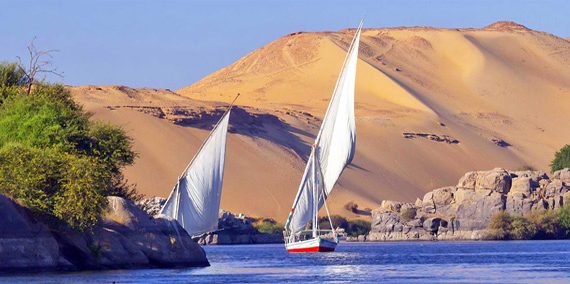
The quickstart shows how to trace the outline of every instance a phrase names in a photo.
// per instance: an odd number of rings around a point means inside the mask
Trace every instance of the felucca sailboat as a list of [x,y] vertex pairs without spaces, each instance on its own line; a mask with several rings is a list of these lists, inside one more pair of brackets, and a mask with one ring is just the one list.
[[239,93],[214,127],[210,134],[184,171],[183,171],[168,198],[160,213],[170,218],[177,220],[182,227],[192,236],[196,236],[210,232],[216,231],[218,226],[218,218],[221,196],[223,179],[226,145],[226,139],[229,120],[231,110],[235,101],[239,97]]
[[[354,99],[356,68],[358,57],[360,34],[362,27],[362,20],[350,45],[330,102],[317,137],[314,143],[295,199],[285,225],[284,238],[287,251],[292,252],[317,252],[334,251],[338,242],[338,238],[332,224],[326,202],[327,198],[345,167],[352,161],[355,150],[355,128]],[[323,230],[319,228],[318,212],[324,204],[331,229]],[[310,223],[311,228],[306,231],[306,226]]]

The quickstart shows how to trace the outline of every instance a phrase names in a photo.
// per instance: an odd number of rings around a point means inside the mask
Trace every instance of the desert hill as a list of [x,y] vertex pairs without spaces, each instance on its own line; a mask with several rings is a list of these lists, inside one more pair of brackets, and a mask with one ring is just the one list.
[[[374,29],[363,30],[357,74],[356,99],[357,131],[357,153],[352,165],[344,173],[330,200],[333,213],[349,214],[342,206],[350,201],[372,208],[385,199],[413,201],[428,190],[455,182],[465,171],[501,167],[510,168],[531,167],[545,171],[554,152],[570,140],[568,113],[570,113],[570,42],[511,22],[499,22],[481,29],[438,29],[425,27]],[[145,194],[167,196],[177,176],[205,138],[209,128],[223,110],[223,102],[229,102],[240,91],[239,107],[231,117],[232,131],[228,143],[228,161],[221,207],[230,211],[285,218],[297,188],[309,146],[317,132],[354,30],[348,29],[336,32],[292,33],[252,52],[234,63],[175,93],[165,90],[86,86],[71,88],[75,96],[100,118],[125,126],[133,136],[141,157],[135,166],[128,170],[128,176]]]

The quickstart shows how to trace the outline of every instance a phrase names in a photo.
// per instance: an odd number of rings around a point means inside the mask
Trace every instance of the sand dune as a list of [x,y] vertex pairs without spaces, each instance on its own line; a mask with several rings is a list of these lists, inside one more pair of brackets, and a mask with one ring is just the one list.
[[[568,113],[570,113],[570,42],[548,34],[531,30],[512,22],[500,22],[481,29],[437,29],[424,27],[379,29],[364,29],[357,72],[356,101],[357,127],[357,152],[353,164],[344,173],[330,200],[333,213],[351,215],[342,206],[351,200],[363,207],[375,207],[383,199],[411,201],[436,187],[453,184],[465,171],[498,167],[516,168],[526,166],[546,170],[554,152],[570,140]],[[239,91],[242,95],[238,102],[240,108],[232,122],[233,132],[230,137],[222,207],[236,212],[284,218],[295,194],[311,141],[317,132],[354,30],[334,32],[290,34],[252,52],[236,62],[175,93],[163,90],[143,89],[137,90],[115,87],[73,87],[73,92],[96,116],[125,126],[133,136],[141,158],[127,173],[130,179],[137,182],[142,193],[166,196],[177,176],[207,134],[208,124],[192,118],[204,117],[214,121],[222,102],[229,102]],[[184,111],[171,111],[178,106],[186,106]],[[163,106],[162,115],[152,107]],[[117,107],[112,106],[145,106],[149,108]]]

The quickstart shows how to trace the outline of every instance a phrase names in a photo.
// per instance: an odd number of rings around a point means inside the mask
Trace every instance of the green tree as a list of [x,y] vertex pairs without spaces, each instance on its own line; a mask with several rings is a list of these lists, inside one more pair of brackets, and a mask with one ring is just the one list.
[[[132,149],[132,139],[120,128],[108,124],[90,121],[90,116],[73,99],[71,95],[62,85],[37,82],[20,67],[10,64],[1,64],[0,72],[0,193],[10,196],[35,211],[57,217],[75,229],[84,230],[91,228],[97,221],[106,205],[106,195],[116,195],[132,199],[141,198],[135,187],[128,184],[121,173],[124,167],[133,163],[137,155]],[[43,72],[40,65],[36,72]]]
[[551,169],[552,172],[560,170],[564,168],[570,168],[570,144],[563,146],[559,151],[555,152],[555,157],[552,161],[550,165]]
[[0,107],[0,147],[11,142],[17,142],[28,146],[40,148],[58,148],[68,152],[72,152],[77,148],[77,144],[82,140],[89,126],[88,117],[79,110],[71,108],[61,101],[48,99],[47,97],[35,96],[17,96],[7,99]]
[[13,63],[0,63],[0,105],[6,98],[14,96],[23,91],[23,87],[28,86],[29,80],[24,71],[17,64]]

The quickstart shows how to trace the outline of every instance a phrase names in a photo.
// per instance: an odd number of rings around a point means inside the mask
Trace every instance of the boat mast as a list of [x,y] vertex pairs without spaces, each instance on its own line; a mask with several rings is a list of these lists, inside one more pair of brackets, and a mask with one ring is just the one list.
[[313,219],[312,234],[313,238],[317,237],[318,223],[318,212],[319,208],[318,207],[319,201],[317,177],[317,167],[316,163],[317,157],[316,158],[318,151],[317,152],[317,147],[315,144],[313,147],[312,175],[313,199]]

